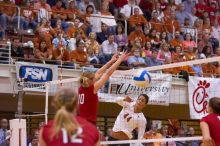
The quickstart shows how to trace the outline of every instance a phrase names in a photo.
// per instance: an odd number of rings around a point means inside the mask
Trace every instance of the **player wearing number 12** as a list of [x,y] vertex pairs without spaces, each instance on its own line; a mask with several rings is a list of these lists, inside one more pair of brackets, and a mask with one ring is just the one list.
[[40,132],[40,136],[39,141],[40,146],[100,146],[99,139],[99,133],[97,129],[94,125],[82,118],[76,116],[77,112],[78,100],[78,95],[71,89],[63,89],[58,92],[57,93],[53,99],[52,105],[56,108],[56,112],[54,120],[48,122],[48,124],[43,127]]
[[98,104],[98,98],[97,93],[100,88],[103,87],[109,78],[117,68],[125,59],[129,54],[128,54],[125,52],[123,52],[120,56],[117,54],[113,55],[112,59],[108,62],[95,73],[87,72],[82,73],[80,79],[79,96],[79,116],[84,118],[95,125],[96,125],[97,114]]

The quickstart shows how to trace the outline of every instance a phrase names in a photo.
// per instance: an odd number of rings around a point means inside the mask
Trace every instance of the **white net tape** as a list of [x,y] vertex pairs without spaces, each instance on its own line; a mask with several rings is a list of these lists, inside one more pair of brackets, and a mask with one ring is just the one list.
[[179,142],[194,141],[201,141],[202,139],[202,137],[200,136],[196,136],[198,137],[189,137],[173,138],[166,138],[154,139],[150,139],[134,140],[128,140],[112,141],[103,141],[102,140],[101,145],[115,145],[119,144],[117,145],[122,144],[144,144],[151,143],[164,142],[162,143],[167,142]]

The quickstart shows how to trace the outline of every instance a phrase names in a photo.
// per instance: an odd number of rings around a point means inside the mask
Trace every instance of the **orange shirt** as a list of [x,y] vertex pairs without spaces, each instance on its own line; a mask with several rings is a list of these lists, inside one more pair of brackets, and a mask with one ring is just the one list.
[[216,70],[217,71],[215,66],[211,63],[206,63],[208,64],[202,64],[202,68],[204,75],[204,76],[209,77],[214,74],[216,74]]
[[[63,50],[62,61],[70,61],[70,59],[69,52],[65,49]],[[57,58],[61,55],[61,51],[58,49],[54,49],[53,52],[53,59],[58,60]]]
[[87,61],[87,56],[86,52],[82,51],[83,52],[79,52],[78,50],[74,50],[70,52],[70,59],[73,60],[74,60],[81,63],[86,63]]
[[45,59],[46,59],[50,56],[52,55],[52,49],[50,48],[46,48],[48,49],[44,52],[40,51],[42,50],[36,49],[35,48],[34,54],[35,58],[40,59],[43,57]]
[[146,25],[147,23],[147,21],[143,15],[133,15],[131,16],[130,16],[129,20],[128,20],[131,27],[133,27],[138,24]]
[[60,17],[63,21],[64,20],[67,18],[67,14],[63,12],[65,12],[65,9],[63,8],[59,8],[55,6],[53,6],[52,9],[52,14],[56,15],[59,14],[62,16]]
[[175,31],[180,31],[180,25],[178,21],[177,20],[167,19],[165,21],[165,27],[166,31],[170,32],[168,33],[173,33],[175,27]]
[[179,46],[183,47],[183,45],[182,41],[175,38],[173,39],[168,43],[173,47]]
[[15,16],[16,12],[16,6],[13,2],[9,1],[1,1],[0,4],[0,13],[6,14],[8,16]]
[[131,44],[135,39],[140,38],[142,43],[146,42],[145,41],[145,36],[143,32],[139,32],[133,31],[133,33],[132,31],[128,37],[128,41],[129,40]]
[[158,20],[151,19],[150,22],[151,28],[155,29],[157,32],[163,32],[164,31],[164,27],[163,23]]

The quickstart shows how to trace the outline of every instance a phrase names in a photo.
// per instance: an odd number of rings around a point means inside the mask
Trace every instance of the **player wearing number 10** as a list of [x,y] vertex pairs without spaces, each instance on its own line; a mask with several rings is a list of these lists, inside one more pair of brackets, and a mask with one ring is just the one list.
[[58,92],[57,93],[53,99],[52,105],[54,106],[56,110],[56,114],[54,120],[48,122],[48,124],[43,127],[40,132],[40,136],[39,140],[40,146],[100,146],[99,139],[99,133],[97,129],[94,125],[82,118],[76,116],[78,103],[78,95],[71,89],[63,89]]
[[90,72],[86,72],[82,73],[80,80],[79,95],[79,102],[78,100],[79,106],[79,116],[84,118],[95,125],[96,125],[97,114],[98,104],[98,98],[97,93],[100,88],[106,83],[109,78],[117,68],[128,55],[127,53],[123,52],[120,56],[117,54],[114,55],[111,60],[98,70],[95,74]]

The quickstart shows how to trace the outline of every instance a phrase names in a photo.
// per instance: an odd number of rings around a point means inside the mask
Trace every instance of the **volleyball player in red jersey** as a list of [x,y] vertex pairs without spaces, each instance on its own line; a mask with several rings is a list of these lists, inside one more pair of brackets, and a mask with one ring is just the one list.
[[98,70],[95,74],[90,72],[86,72],[82,73],[80,79],[79,96],[79,116],[84,118],[95,125],[96,125],[97,114],[98,104],[98,98],[97,93],[100,88],[103,87],[109,78],[126,57],[130,55],[125,52],[123,52],[120,56],[117,54],[114,55],[111,60]]
[[218,97],[214,97],[210,99],[208,109],[209,115],[208,115],[201,120],[200,125],[202,132],[203,138],[203,142],[204,146],[220,146],[220,98]]
[[57,93],[54,98],[52,104],[56,109],[56,114],[54,120],[48,122],[48,124],[43,127],[40,132],[40,136],[39,140],[40,146],[100,146],[99,141],[99,133],[96,127],[92,124],[86,120],[80,117],[76,117],[78,101],[78,95],[71,89],[63,89]]

